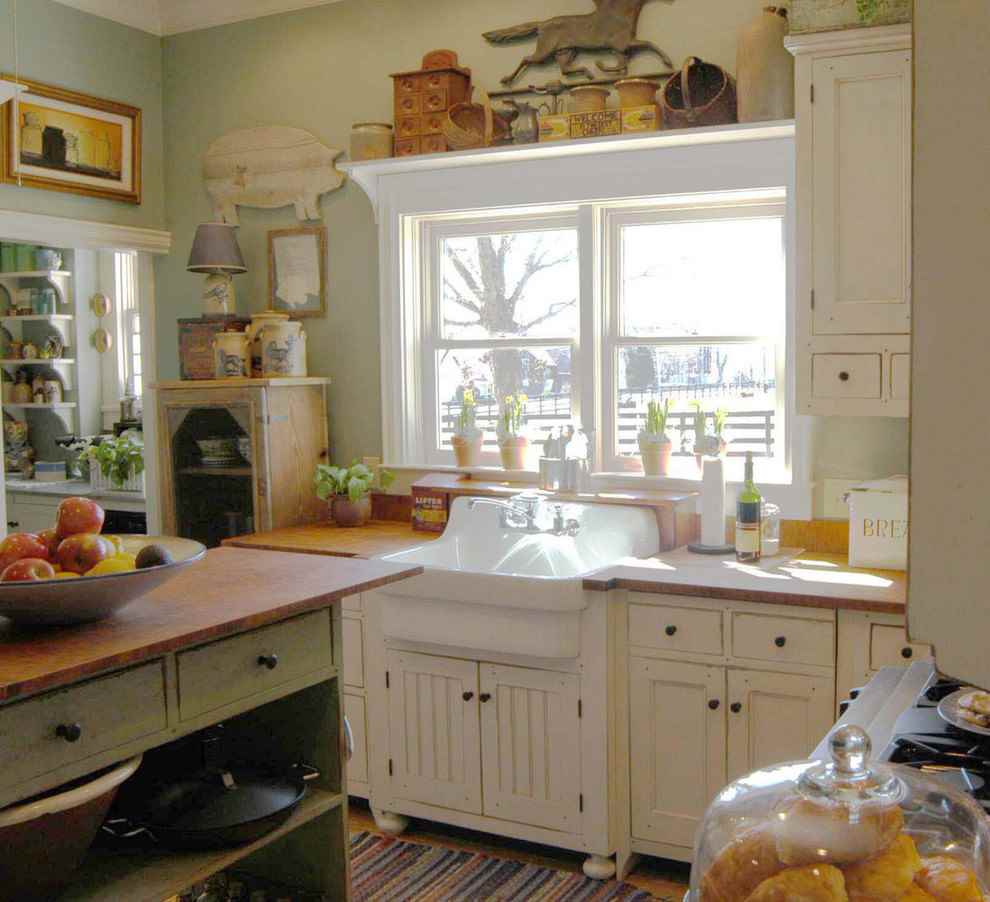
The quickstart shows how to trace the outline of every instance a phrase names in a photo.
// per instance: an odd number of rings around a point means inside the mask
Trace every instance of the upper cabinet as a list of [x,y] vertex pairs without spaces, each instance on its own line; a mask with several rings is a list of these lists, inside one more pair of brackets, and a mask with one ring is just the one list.
[[796,202],[798,410],[803,413],[826,414],[908,416],[907,373],[911,323],[911,143],[912,100],[911,35],[909,26],[891,26],[788,38],[788,47],[796,58],[796,125],[797,145]]

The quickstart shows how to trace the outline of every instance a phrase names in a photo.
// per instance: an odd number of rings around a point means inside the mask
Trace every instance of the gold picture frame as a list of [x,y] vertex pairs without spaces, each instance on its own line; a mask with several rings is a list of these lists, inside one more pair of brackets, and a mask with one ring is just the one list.
[[[327,310],[326,293],[327,267],[327,226],[302,226],[294,228],[268,231],[268,309],[288,314],[295,319],[324,316]],[[291,267],[291,284],[284,287],[285,283],[279,281],[279,261],[284,268]]]
[[141,110],[135,107],[3,73],[0,78],[18,82],[28,89],[7,103],[0,116],[0,180],[7,183],[140,204],[142,188]]

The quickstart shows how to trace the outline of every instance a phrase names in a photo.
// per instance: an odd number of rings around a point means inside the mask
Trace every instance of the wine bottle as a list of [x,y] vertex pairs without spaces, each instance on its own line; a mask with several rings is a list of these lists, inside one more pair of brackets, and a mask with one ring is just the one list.
[[753,480],[753,463],[752,452],[746,452],[744,483],[738,495],[737,504],[735,539],[735,545],[737,561],[753,563],[761,559],[761,519],[762,497]]

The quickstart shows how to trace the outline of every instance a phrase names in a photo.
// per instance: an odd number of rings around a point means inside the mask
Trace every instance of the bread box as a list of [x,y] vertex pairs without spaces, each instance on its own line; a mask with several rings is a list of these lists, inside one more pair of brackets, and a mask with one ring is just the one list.
[[908,535],[908,476],[894,476],[888,478],[866,482],[852,487],[846,497],[849,509],[849,565],[856,567],[874,567],[906,571]]

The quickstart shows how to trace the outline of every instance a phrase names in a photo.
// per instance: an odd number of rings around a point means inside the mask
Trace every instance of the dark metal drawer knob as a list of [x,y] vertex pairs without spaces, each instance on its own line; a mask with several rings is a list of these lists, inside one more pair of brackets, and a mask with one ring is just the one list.
[[734,713],[740,713],[742,709],[742,704],[738,702],[730,704],[730,710]]
[[839,380],[845,382],[849,381],[851,375],[846,371],[839,371],[838,376]]
[[906,659],[909,659],[913,657],[913,649],[910,647],[904,647],[901,651],[901,656]]
[[668,625],[665,629],[666,635],[670,637],[674,636],[677,632],[677,626],[673,625]]
[[711,699],[708,703],[708,707],[713,711],[718,709],[720,705],[720,701],[717,699]]
[[258,666],[263,666],[270,670],[274,670],[278,666],[279,660],[276,654],[272,654],[268,655],[260,655],[257,660]]
[[70,724],[62,724],[58,725],[55,732],[57,737],[61,738],[70,743],[75,743],[81,738],[82,732],[81,724],[75,723]]
[[479,700],[483,703],[487,703],[491,698],[491,693],[481,693],[479,696]]
[[774,639],[775,646],[779,648],[783,648],[786,644],[786,637],[780,636]]
[[462,693],[462,699],[466,702],[471,701],[475,694],[471,691],[466,691]]

